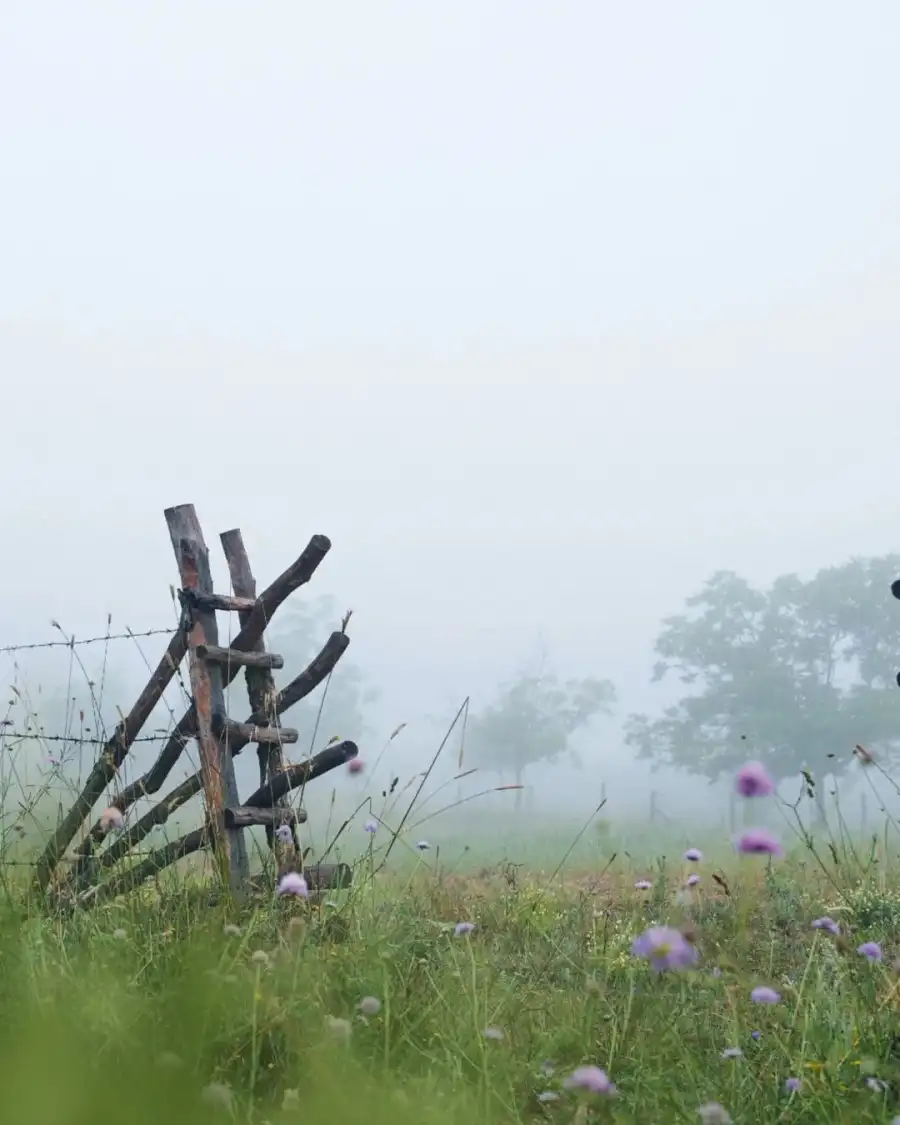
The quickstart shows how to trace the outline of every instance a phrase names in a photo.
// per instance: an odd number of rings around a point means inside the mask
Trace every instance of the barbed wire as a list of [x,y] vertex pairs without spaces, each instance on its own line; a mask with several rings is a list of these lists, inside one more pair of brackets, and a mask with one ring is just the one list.
[[72,648],[115,640],[144,638],[159,635],[172,635],[175,631],[174,627],[153,629],[136,632],[129,630],[125,632],[114,634],[108,634],[78,640],[73,637],[67,640],[62,640],[14,645],[0,646],[0,653],[9,653],[13,652],[58,647]]
[[[20,740],[25,739],[37,739],[49,742],[67,742],[90,745],[106,745],[113,736],[106,738],[84,737],[72,734],[45,734],[39,731],[26,732],[5,730],[2,720],[0,722],[0,739]],[[129,741],[129,745],[141,742],[155,742],[168,741],[171,735],[162,733],[155,735],[147,735],[135,737]]]

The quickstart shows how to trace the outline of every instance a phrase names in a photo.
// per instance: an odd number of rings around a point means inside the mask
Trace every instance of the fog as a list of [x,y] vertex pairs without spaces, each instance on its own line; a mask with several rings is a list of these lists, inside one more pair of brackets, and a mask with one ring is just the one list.
[[[371,762],[394,727],[407,722],[370,785],[425,768],[461,701],[480,707],[540,653],[560,676],[611,678],[619,692],[615,711],[577,739],[582,765],[529,770],[529,817],[583,815],[607,792],[611,815],[642,816],[653,787],[663,809],[682,820],[722,814],[703,782],[636,762],[621,738],[624,717],[670,703],[673,689],[649,683],[658,624],[718,569],[734,569],[756,583],[898,549],[896,437],[900,406],[900,148],[893,142],[900,81],[894,59],[900,13],[892,3],[752,5],[485,4],[236,4],[193,1],[138,10],[110,3],[10,5],[0,46],[2,176],[0,326],[5,468],[0,646],[56,639],[51,619],[74,635],[173,625],[170,588],[178,579],[162,509],[193,502],[204,528],[219,591],[229,587],[217,534],[240,526],[260,586],[269,584],[319,531],[334,545],[301,600],[327,594],[353,613],[348,657],[379,692],[360,751]],[[106,657],[113,703],[127,710],[166,638],[113,642]],[[66,695],[68,651],[0,653],[5,680]],[[255,754],[240,758],[241,786],[254,783]],[[240,679],[230,691],[235,718],[247,711]],[[79,650],[92,677],[103,647]],[[166,695],[178,718],[184,702],[175,684]],[[455,743],[436,776],[452,776]]]

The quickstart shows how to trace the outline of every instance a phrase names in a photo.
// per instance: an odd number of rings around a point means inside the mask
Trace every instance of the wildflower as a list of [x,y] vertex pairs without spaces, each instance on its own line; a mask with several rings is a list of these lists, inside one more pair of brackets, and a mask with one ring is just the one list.
[[378,827],[377,823],[374,819],[370,818],[365,821],[364,825],[364,829],[367,833],[372,834],[376,832]]
[[553,1091],[547,1090],[538,1094],[537,1099],[540,1103],[551,1103],[559,1100],[559,1095]]
[[692,874],[687,877],[685,884],[688,887],[693,887],[698,885],[701,881],[700,876],[696,874]]
[[488,1040],[499,1041],[504,1040],[504,1034],[501,1029],[494,1027],[487,1027],[482,1033],[484,1038]]
[[862,765],[867,766],[872,765],[875,761],[875,755],[870,751],[857,743],[854,748],[854,752],[858,757]]
[[113,830],[118,831],[124,827],[125,819],[122,812],[118,808],[111,806],[102,813],[100,819],[100,824],[102,831],[106,834]]
[[274,831],[274,839],[283,844],[289,845],[293,843],[293,834],[290,825],[282,824]]
[[239,926],[229,923],[224,926],[223,932],[226,937],[240,937],[242,932]]
[[269,955],[263,950],[255,950],[250,959],[253,964],[268,965],[269,961]]
[[366,996],[361,999],[359,1003],[359,1009],[362,1014],[368,1016],[374,1016],[378,1014],[382,1006],[380,1000],[373,996]]
[[801,1080],[797,1077],[788,1077],[785,1081],[784,1086],[787,1093],[794,1093],[799,1091],[801,1087]]
[[861,944],[856,951],[861,955],[865,957],[871,962],[879,962],[883,960],[883,953],[880,945],[876,942],[871,941]]
[[649,959],[652,968],[658,972],[670,969],[678,970],[694,963],[697,958],[697,951],[678,930],[661,926],[654,926],[647,930],[635,940],[632,946],[632,952],[635,956]]
[[887,1091],[888,1087],[887,1083],[876,1077],[868,1077],[866,1080],[866,1086],[875,1093],[882,1093]]
[[363,772],[364,768],[364,764],[362,760],[358,758],[352,758],[347,764],[347,769],[349,773],[354,775]]
[[458,922],[454,929],[455,936],[461,936],[470,934],[475,928],[475,924],[470,922]]
[[736,1046],[737,1047],[729,1047],[723,1050],[721,1057],[724,1059],[738,1058],[743,1056],[743,1052],[741,1048]]
[[295,1088],[291,1089],[285,1089],[283,1096],[282,1107],[282,1111],[292,1111],[299,1110],[300,1106],[300,1097],[298,1089]]
[[728,1112],[719,1103],[711,1102],[698,1107],[697,1112],[701,1119],[702,1125],[732,1125],[732,1119]]
[[749,761],[738,770],[736,776],[736,790],[739,795],[747,798],[764,797],[773,793],[776,787],[764,765],[757,761]]
[[743,834],[737,842],[737,851],[746,854],[767,854],[775,856],[783,855],[783,849],[780,843],[771,833],[764,829],[751,829]]
[[773,1005],[778,1004],[781,1000],[781,996],[778,992],[771,988],[766,986],[761,986],[754,988],[751,992],[751,999],[753,1003],[761,1005]]
[[119,928],[114,931],[112,936],[118,941],[122,941],[127,938],[127,934],[126,930],[122,928]]
[[698,862],[702,860],[702,853],[699,849],[691,847],[684,852],[684,859],[691,862]]
[[751,1032],[751,1038],[755,1041],[759,1041],[761,1037],[761,1033],[758,1029]]
[[650,890],[652,887],[652,883],[648,880],[638,880],[634,885],[635,889],[644,891],[645,890]]
[[417,851],[423,852],[429,850],[431,846],[429,842],[425,840],[420,840],[415,844]]
[[326,1026],[329,1032],[336,1038],[345,1041],[349,1040],[352,1032],[351,1026],[348,1020],[330,1016],[326,1016]]
[[277,893],[281,896],[293,896],[305,898],[308,897],[308,886],[306,881],[302,874],[295,872],[287,872],[281,879],[277,887]]
[[563,1083],[566,1088],[594,1094],[611,1095],[616,1092],[616,1088],[610,1081],[605,1071],[598,1067],[591,1065],[577,1068]]
[[840,933],[840,928],[838,923],[828,916],[825,916],[814,920],[811,924],[812,928],[817,929],[825,930],[833,935],[838,936]]
[[211,1107],[224,1110],[230,1113],[233,1112],[233,1094],[228,1086],[217,1082],[212,1082],[202,1089],[202,1099]]

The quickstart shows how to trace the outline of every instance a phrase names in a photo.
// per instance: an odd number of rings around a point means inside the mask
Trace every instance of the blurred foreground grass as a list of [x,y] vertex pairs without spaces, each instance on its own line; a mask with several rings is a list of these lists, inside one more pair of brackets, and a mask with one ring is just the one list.
[[[650,890],[636,891],[634,869],[601,874],[599,867],[554,878],[506,866],[474,874],[442,874],[421,866],[412,874],[381,876],[319,905],[275,899],[244,908],[208,908],[196,887],[176,889],[161,900],[145,893],[93,912],[58,920],[27,910],[13,893],[0,910],[0,1123],[71,1125],[112,1119],[160,1125],[214,1121],[380,1123],[565,1121],[698,1122],[698,1107],[719,1102],[736,1122],[887,1122],[893,1118],[900,1081],[900,1029],[892,961],[900,919],[900,899],[888,874],[843,880],[804,853],[779,863],[734,861],[722,872],[728,893],[710,877],[710,864],[668,863],[649,872]],[[656,922],[695,927],[700,959],[697,971],[656,975],[630,953],[633,938]],[[604,1067],[619,1092],[584,1103],[564,1087],[567,1075],[585,1063]],[[830,913],[849,937],[847,945],[811,928],[810,922]],[[776,988],[783,1000],[774,1006],[755,1006],[749,994],[757,984]],[[872,964],[855,951],[864,939],[883,943],[886,960]],[[699,889],[682,888],[688,869],[702,875]],[[460,920],[476,924],[470,935],[455,935]],[[801,1078],[799,1092],[784,1089],[790,1077]]]

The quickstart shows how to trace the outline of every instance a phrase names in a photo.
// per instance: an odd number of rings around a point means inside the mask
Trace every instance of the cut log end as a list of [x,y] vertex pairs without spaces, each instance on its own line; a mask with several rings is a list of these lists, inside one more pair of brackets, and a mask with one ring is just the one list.
[[299,823],[306,823],[307,815],[305,810],[279,806],[271,808],[263,808],[247,806],[228,807],[224,811],[224,821],[226,829],[233,829],[260,826],[266,826],[274,828],[284,825],[291,827]]

